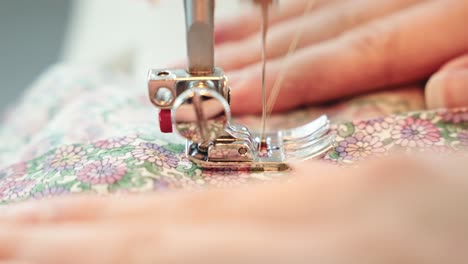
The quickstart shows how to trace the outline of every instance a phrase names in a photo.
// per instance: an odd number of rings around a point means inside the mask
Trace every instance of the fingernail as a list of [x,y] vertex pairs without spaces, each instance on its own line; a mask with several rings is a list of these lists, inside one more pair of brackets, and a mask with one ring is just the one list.
[[428,83],[426,89],[426,103],[429,108],[441,108],[443,107],[448,108],[463,107],[468,106],[468,69],[457,69],[439,73],[433,76]]

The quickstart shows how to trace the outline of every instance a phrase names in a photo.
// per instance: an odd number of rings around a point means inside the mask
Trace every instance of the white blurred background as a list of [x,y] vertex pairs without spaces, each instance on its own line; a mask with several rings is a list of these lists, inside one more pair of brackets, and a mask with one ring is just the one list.
[[[14,102],[39,74],[52,64],[62,62],[90,65],[97,65],[127,72],[143,83],[148,67],[163,67],[175,61],[179,61],[185,57],[183,0],[162,0],[156,7],[143,0],[0,0],[0,111]],[[246,9],[249,5],[237,0],[217,0],[216,19],[238,14],[241,3]]]

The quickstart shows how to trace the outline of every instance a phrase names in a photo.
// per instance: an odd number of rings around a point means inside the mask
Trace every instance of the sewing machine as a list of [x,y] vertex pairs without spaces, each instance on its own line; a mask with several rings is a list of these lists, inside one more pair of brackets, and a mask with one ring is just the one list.
[[[329,131],[330,123],[327,117],[323,116],[303,126],[293,129],[264,133],[255,132],[244,126],[238,125],[231,122],[230,100],[231,90],[229,86],[228,79],[224,74],[222,69],[215,67],[214,54],[214,0],[184,0],[185,8],[188,65],[187,69],[154,69],[149,72],[148,80],[149,97],[153,105],[159,109],[159,125],[161,132],[168,133],[175,132],[187,139],[186,148],[186,154],[189,159],[201,167],[209,169],[216,168],[263,170],[284,170],[289,168],[288,163],[311,158],[321,155],[331,148],[334,137]],[[272,0],[251,0],[262,6],[264,12],[272,4]]]

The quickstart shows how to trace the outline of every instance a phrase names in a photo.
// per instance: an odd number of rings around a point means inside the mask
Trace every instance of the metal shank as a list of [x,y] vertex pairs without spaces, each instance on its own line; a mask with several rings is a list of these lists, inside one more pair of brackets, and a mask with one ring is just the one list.
[[184,0],[186,24],[186,37],[188,61],[188,71],[193,75],[200,75],[211,74],[214,69],[214,7],[215,5],[214,0]]

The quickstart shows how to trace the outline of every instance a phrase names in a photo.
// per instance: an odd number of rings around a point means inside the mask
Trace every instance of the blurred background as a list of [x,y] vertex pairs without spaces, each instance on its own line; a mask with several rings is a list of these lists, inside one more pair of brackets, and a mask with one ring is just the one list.
[[[161,0],[157,7],[143,0],[0,0],[0,113],[9,105],[14,104],[33,81],[52,64],[61,63],[100,66],[113,70],[126,72],[141,83],[141,89],[145,89],[144,85],[147,69],[151,67],[164,67],[185,57],[183,0]],[[235,15],[240,5],[239,0],[218,0],[216,14],[217,18]]]
[[66,30],[68,26],[71,9],[71,0],[42,0],[38,1],[24,0],[1,0],[0,6],[0,112],[4,109],[6,105],[15,100],[32,81],[49,65],[59,59],[62,48]]

